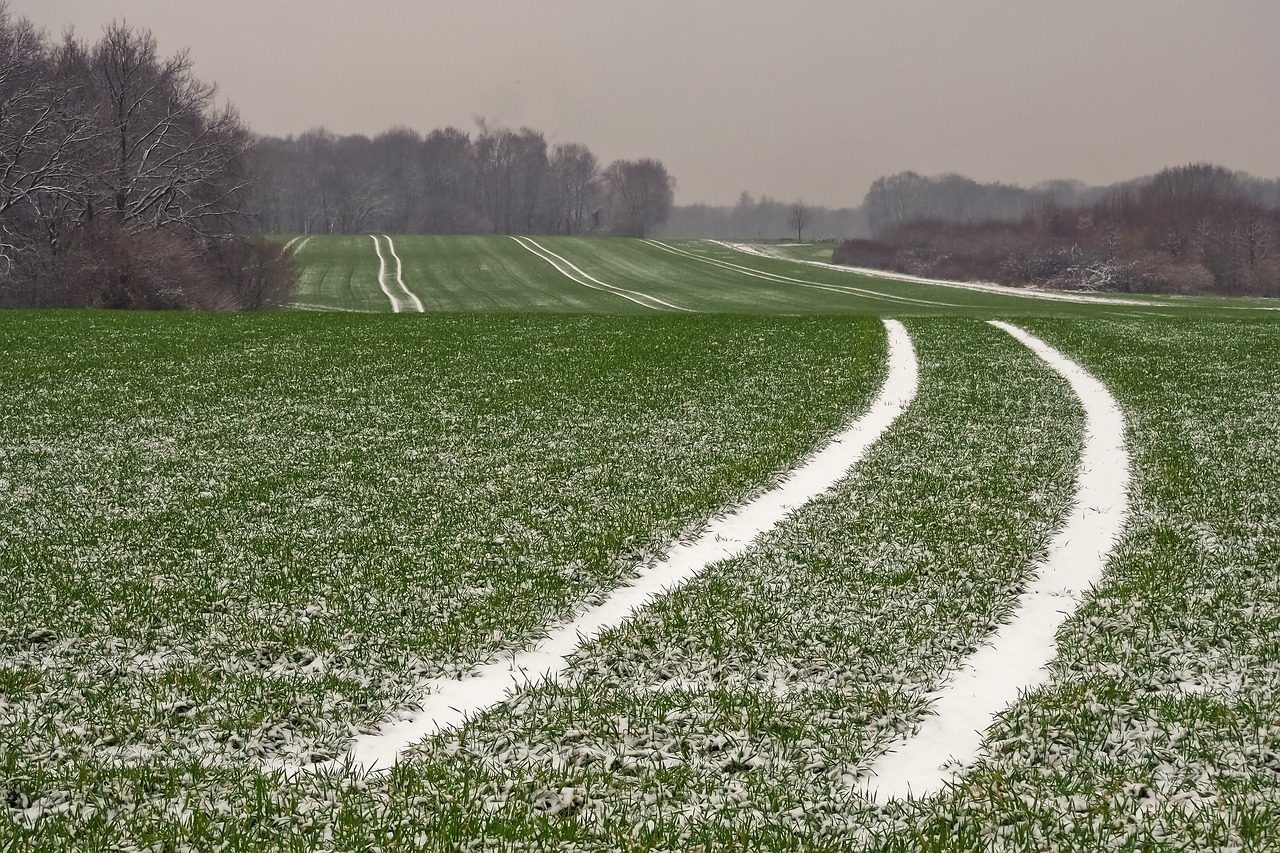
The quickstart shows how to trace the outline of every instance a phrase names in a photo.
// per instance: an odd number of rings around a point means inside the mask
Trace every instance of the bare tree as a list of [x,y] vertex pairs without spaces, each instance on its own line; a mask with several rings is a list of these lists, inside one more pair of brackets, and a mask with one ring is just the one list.
[[586,146],[575,143],[556,145],[552,153],[549,164],[548,204],[552,212],[552,231],[571,235],[580,234],[583,230],[591,210],[598,206],[600,172],[597,158]]
[[925,190],[926,179],[911,170],[890,176],[882,176],[872,183],[864,200],[873,234],[894,226],[921,216],[918,203]]
[[649,228],[662,222],[667,218],[673,205],[675,181],[668,173],[660,161],[653,159],[643,159],[636,161],[615,160],[603,173],[603,178],[610,190],[614,229],[623,236],[645,237]]
[[421,150],[424,178],[424,217],[420,226],[422,230],[432,233],[470,233],[482,230],[482,218],[478,211],[477,196],[478,187],[477,166],[470,136],[456,127],[433,130],[425,139]]
[[[25,20],[14,20],[0,0],[0,255],[1,299],[10,304],[88,304],[106,307],[246,307],[238,292],[249,278],[279,263],[277,258],[230,251],[246,241],[248,219],[241,210],[249,181],[244,159],[249,137],[233,108],[216,104],[216,88],[195,78],[188,55],[160,58],[152,34],[117,22],[106,29],[101,40],[91,45],[69,35],[55,46]],[[285,268],[269,288],[257,288],[271,300],[293,277]],[[7,267],[18,258],[25,267],[16,279]]]
[[494,230],[500,233],[527,233],[539,230],[538,215],[547,168],[546,142],[542,134],[529,128],[522,128],[518,131],[492,128],[482,119],[478,119],[481,131],[474,144],[483,208]]
[[100,41],[87,52],[84,73],[98,103],[101,131],[97,170],[97,208],[88,215],[110,210],[120,219],[208,235],[229,229],[229,219],[239,216],[242,197],[250,183],[241,165],[250,139],[233,107],[216,105],[217,87],[195,78],[187,52],[162,60],[151,32],[116,23],[108,27]]
[[376,171],[376,181],[384,188],[385,210],[379,224],[381,229],[393,233],[405,233],[415,230],[421,218],[422,192],[424,181],[423,167],[419,154],[423,140],[416,131],[400,126],[374,137],[369,153]]
[[58,59],[41,34],[26,19],[12,19],[6,3],[0,1],[0,268],[2,275],[21,257],[29,263],[50,263],[60,250],[63,234],[60,213],[85,193],[84,148],[96,137],[96,124],[75,108],[82,97],[78,82],[64,80]]
[[796,233],[796,243],[802,242],[802,236],[803,230],[809,223],[811,219],[811,210],[801,198],[790,206],[788,218],[788,222],[791,228],[795,229]]

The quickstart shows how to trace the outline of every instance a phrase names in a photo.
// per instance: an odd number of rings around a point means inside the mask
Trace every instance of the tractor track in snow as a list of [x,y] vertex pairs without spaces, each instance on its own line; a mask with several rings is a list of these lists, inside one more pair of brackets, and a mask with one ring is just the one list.
[[401,307],[399,300],[391,291],[388,287],[386,281],[386,261],[382,253],[377,236],[370,235],[374,243],[375,250],[379,260],[379,268],[377,279],[379,287],[390,302],[393,313],[400,313]]
[[1040,291],[1002,285],[991,282],[969,282],[931,278],[871,268],[848,266],[818,261],[797,259],[760,249],[754,245],[717,240],[709,242],[752,256],[768,258],[825,269],[877,278],[1031,299],[1089,304],[1139,306],[1147,308],[1164,308],[1179,307],[1173,302],[1145,302],[1137,300],[1069,293],[1060,291]]
[[284,249],[292,252],[295,257],[301,252],[312,239],[312,235],[300,235],[291,239],[285,244]]
[[546,261],[565,277],[583,286],[618,296],[641,306],[655,310],[670,310],[688,312],[693,310],[642,292],[620,287],[606,283],[588,274],[561,256],[549,250],[530,238],[511,235],[512,239],[527,250]]
[[395,260],[396,266],[396,282],[413,303],[416,309],[420,313],[425,313],[425,308],[420,298],[408,288],[403,279],[403,268],[401,260],[395,249],[391,236],[383,235],[387,242],[388,249]]
[[937,307],[964,307],[955,304],[882,293],[874,290],[845,285],[822,283],[758,270],[731,262],[705,256],[651,239],[645,239],[645,243],[675,255],[684,257],[736,273],[771,282],[804,287],[842,294],[874,299],[898,305],[916,304]]
[[636,577],[569,621],[553,627],[533,648],[476,667],[468,679],[433,679],[420,704],[422,710],[410,718],[386,724],[376,733],[358,737],[346,757],[306,768],[285,767],[286,772],[337,772],[348,768],[367,773],[388,772],[409,748],[429,736],[461,726],[470,718],[509,699],[514,690],[559,678],[566,670],[573,653],[663,595],[684,584],[711,565],[742,553],[758,536],[773,528],[792,512],[822,494],[848,473],[914,400],[918,385],[918,366],[913,344],[904,326],[896,320],[884,320],[888,341],[888,371],[879,393],[866,410],[792,469],[777,486],[713,519],[699,538],[673,546],[663,559],[640,570]]
[[[379,261],[378,283],[381,290],[387,297],[391,305],[393,313],[399,313],[403,310],[402,299],[393,293],[387,282],[387,264],[377,235],[371,235]],[[396,283],[408,301],[412,303],[418,313],[424,313],[425,309],[420,299],[404,284],[402,276],[402,266],[389,236],[382,235],[387,241],[389,251],[396,262]]]
[[932,695],[931,714],[902,746],[875,761],[864,793],[880,800],[926,797],[943,789],[979,755],[984,734],[998,713],[1049,679],[1045,667],[1054,656],[1056,631],[1078,606],[1090,587],[1099,581],[1128,515],[1129,456],[1125,442],[1125,420],[1119,405],[1100,381],[1043,341],[1017,327],[995,320],[989,322],[1018,339],[1068,382],[1085,410],[1084,444],[1077,470],[1075,498],[1064,525],[1050,540],[1045,558],[1037,564],[1025,592],[1020,596],[1010,622],[1002,626]]

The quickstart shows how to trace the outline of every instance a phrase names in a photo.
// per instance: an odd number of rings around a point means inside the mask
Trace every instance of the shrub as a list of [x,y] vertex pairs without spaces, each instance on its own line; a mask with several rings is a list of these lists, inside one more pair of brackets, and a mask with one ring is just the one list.
[[79,307],[156,310],[257,310],[282,305],[291,299],[297,282],[291,254],[258,238],[226,237],[209,244],[165,230],[130,228],[106,218],[80,229],[43,284],[32,285],[26,293],[25,303],[46,307]]
[[192,244],[171,233],[158,230],[132,230],[105,219],[81,229],[69,249],[55,267],[52,281],[43,291],[41,302],[54,307],[83,307],[163,310],[186,309],[224,310],[236,307],[232,299],[222,291],[213,272],[202,260]]

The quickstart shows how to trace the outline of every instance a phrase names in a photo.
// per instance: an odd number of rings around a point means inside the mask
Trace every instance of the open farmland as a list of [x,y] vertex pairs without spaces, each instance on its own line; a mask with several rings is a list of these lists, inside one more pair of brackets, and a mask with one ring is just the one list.
[[[1266,301],[1086,294],[1057,299],[1056,295],[999,288],[979,290],[876,277],[820,264],[766,256],[773,248],[754,253],[707,241],[645,241],[619,238],[396,236],[307,236],[294,241],[303,282],[296,306],[314,310],[416,312],[398,286],[397,275],[427,311],[538,312],[631,314],[674,313],[852,314],[882,316],[1009,316],[1031,313],[1097,316],[1104,309],[1117,315],[1255,308]],[[379,245],[389,267],[380,278]]]
[[[1272,316],[1243,302],[1161,299],[1082,303],[876,279],[705,243],[362,236],[296,239],[307,310],[252,318],[21,312],[0,316],[0,540],[0,781],[8,810],[0,844],[15,849],[526,849],[1146,849],[1180,839],[1195,849],[1264,849],[1280,832],[1280,510],[1271,481],[1280,466],[1280,333]],[[1087,411],[1072,384],[992,318],[1034,334],[1100,380],[1124,412],[1130,473],[1125,526],[1094,590],[1061,597],[1066,618],[1044,682],[1005,710],[944,791],[920,801],[879,796],[872,785],[885,757],[928,722],[955,673],[1017,618],[1067,519],[1077,511]],[[430,713],[430,694],[446,682],[480,690],[485,674],[639,582],[664,553],[716,526],[728,510],[765,497],[832,434],[874,412],[908,361],[913,383],[864,455],[760,536],[576,648],[551,682],[532,672],[513,696],[396,749],[394,770],[360,764],[359,743]]]

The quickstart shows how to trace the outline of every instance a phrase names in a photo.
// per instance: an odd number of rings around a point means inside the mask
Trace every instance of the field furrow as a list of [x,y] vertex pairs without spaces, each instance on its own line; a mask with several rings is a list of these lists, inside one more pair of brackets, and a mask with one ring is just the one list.
[[322,237],[301,237],[292,245],[299,271],[300,287],[293,304],[306,310],[340,310],[362,312],[382,312],[391,310],[387,295],[380,289],[378,257],[370,248],[367,236],[337,236],[327,235]]

